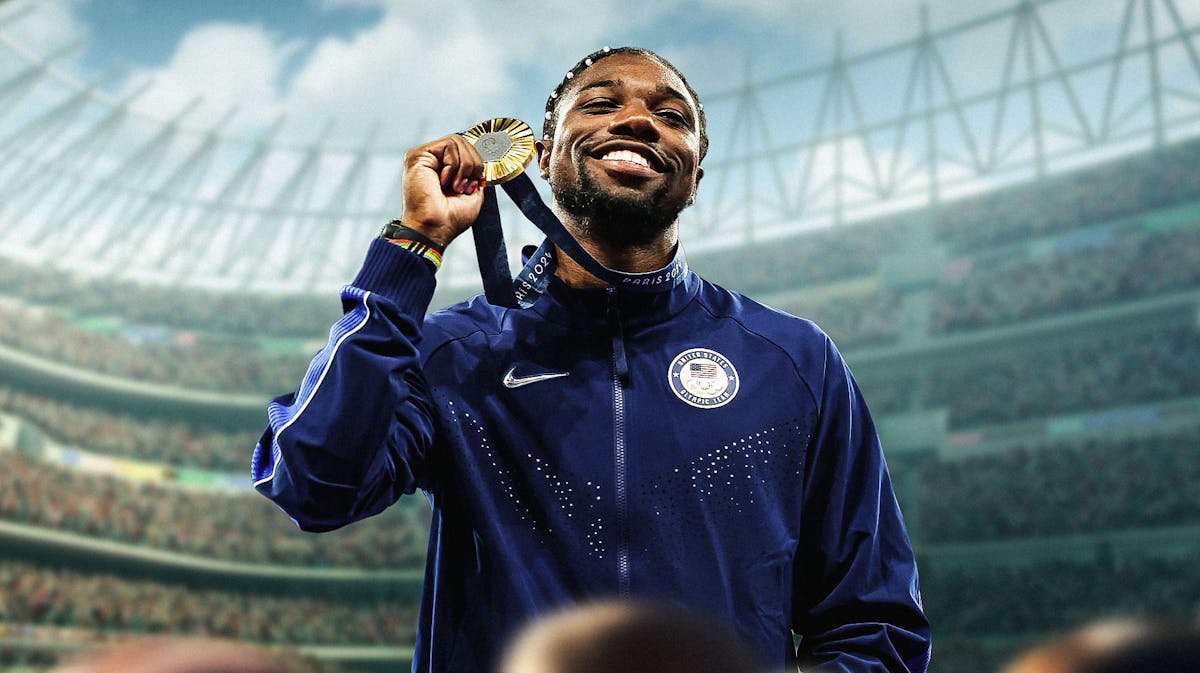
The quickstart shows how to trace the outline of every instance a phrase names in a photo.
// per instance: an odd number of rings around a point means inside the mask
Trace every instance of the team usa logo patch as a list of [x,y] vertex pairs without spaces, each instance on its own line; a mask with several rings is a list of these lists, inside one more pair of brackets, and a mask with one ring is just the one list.
[[668,382],[676,396],[688,404],[700,408],[716,408],[724,405],[735,397],[740,387],[740,380],[736,370],[726,357],[712,350],[703,348],[693,348],[682,352],[672,360],[668,373]]

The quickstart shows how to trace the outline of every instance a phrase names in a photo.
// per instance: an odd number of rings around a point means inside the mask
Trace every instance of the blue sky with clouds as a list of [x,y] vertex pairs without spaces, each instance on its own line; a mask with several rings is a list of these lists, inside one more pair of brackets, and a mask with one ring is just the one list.
[[[249,129],[285,114],[287,129],[303,138],[332,118],[338,120],[335,133],[353,140],[373,119],[407,133],[451,131],[475,118],[508,115],[536,118],[549,89],[578,57],[605,44],[636,44],[653,48],[677,63],[703,95],[728,90],[740,84],[748,67],[762,78],[829,61],[836,32],[842,31],[847,52],[862,52],[915,36],[921,4],[911,0],[694,0],[567,2],[538,0],[429,2],[406,0],[10,0],[0,6],[0,16],[28,6],[34,8],[9,29],[42,46],[83,38],[86,48],[68,66],[85,79],[121,67],[126,88],[151,79],[155,83],[135,104],[168,117],[196,95],[205,96],[199,118],[217,118],[236,105],[238,124]],[[931,0],[927,2],[934,27],[950,25],[1012,5],[1012,0]]]
[[[303,146],[319,137],[341,148],[400,149],[494,116],[517,116],[537,126],[547,93],[579,57],[603,45],[636,44],[654,49],[678,65],[707,103],[714,148],[709,161],[768,150],[761,136],[738,136],[736,100],[721,96],[746,82],[776,79],[830,64],[839,35],[846,57],[872,53],[918,36],[924,5],[931,30],[971,25],[937,44],[961,99],[997,91],[1012,35],[1012,16],[990,21],[1018,4],[1017,0],[599,0],[584,3],[531,0],[432,2],[417,0],[0,0],[0,30],[41,56],[75,40],[83,47],[58,63],[62,70],[88,83],[115,70],[118,74],[101,88],[118,98],[139,90],[131,106],[153,119],[168,120],[198,98],[202,101],[187,114],[186,125],[204,130],[229,117],[228,132],[242,138],[260,137],[264,129],[281,121],[275,140]],[[1116,49],[1127,0],[1040,0],[1037,12],[1058,52],[1051,56],[1038,41],[1033,57],[1044,66],[1052,57],[1068,65],[1101,59]],[[779,87],[761,94],[761,116],[776,148],[819,135],[824,79],[810,76],[803,86]],[[867,124],[903,115],[912,49],[854,66],[857,94]],[[964,112],[978,139],[999,128],[999,143],[1028,147],[1029,105],[1015,98],[1002,124],[987,105],[970,107]],[[1144,124],[1148,83],[1143,57],[1129,57],[1113,118]],[[1076,143],[1077,110],[1047,86],[1041,114],[1047,127],[1066,129],[1047,143]],[[1165,6],[1171,2],[1187,25],[1200,24],[1200,2],[1155,0],[1133,13],[1132,43],[1145,39],[1143,8],[1153,5],[1159,33],[1171,30]],[[1179,45],[1161,53],[1163,81],[1185,92],[1198,86],[1194,63]],[[1089,123],[1095,128],[1110,78],[1102,68],[1073,80]],[[921,158],[920,134],[912,132],[905,146],[890,147],[895,170],[904,173]],[[845,155],[843,172],[867,182],[881,169],[860,152]],[[942,115],[941,150],[962,154],[967,149],[950,115]],[[827,147],[816,153],[814,175],[828,175],[834,167]],[[789,181],[806,167],[784,166]],[[1016,77],[1027,76],[1019,58]]]

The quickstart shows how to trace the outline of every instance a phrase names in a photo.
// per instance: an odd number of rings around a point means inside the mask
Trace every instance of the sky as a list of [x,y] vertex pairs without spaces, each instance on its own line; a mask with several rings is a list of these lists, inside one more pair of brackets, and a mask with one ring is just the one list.
[[[259,129],[282,117],[286,135],[308,138],[333,121],[330,137],[361,143],[373,123],[399,135],[432,137],[495,116],[539,117],[549,91],[578,58],[604,45],[636,44],[660,52],[682,69],[702,96],[734,89],[749,73],[759,79],[829,62],[839,32],[846,53],[860,53],[914,37],[920,24],[920,3],[909,0],[618,0],[585,2],[457,0],[449,3],[399,0],[0,0],[0,20],[19,12],[21,16],[4,27],[13,37],[42,50],[80,40],[82,48],[59,64],[84,81],[101,80],[116,96],[152,82],[133,102],[137,108],[167,119],[200,95],[203,101],[192,116],[197,124],[211,123],[235,109],[234,128]],[[1014,0],[927,0],[931,28],[949,26],[1011,6]]]

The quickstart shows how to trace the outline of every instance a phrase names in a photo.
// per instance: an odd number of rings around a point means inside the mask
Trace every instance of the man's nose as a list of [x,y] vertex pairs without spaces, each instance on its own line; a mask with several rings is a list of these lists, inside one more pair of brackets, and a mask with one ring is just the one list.
[[624,134],[646,140],[657,140],[659,136],[658,121],[651,110],[644,104],[637,103],[624,106],[612,119],[610,123],[610,132],[614,134]]

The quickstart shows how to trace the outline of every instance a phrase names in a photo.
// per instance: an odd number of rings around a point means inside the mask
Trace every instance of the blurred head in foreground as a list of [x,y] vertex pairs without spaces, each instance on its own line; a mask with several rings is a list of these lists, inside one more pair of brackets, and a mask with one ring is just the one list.
[[229,642],[196,638],[166,638],[126,642],[63,664],[50,673],[290,673],[266,651]]
[[755,673],[759,670],[755,656],[727,627],[678,608],[664,605],[626,602],[605,602],[576,607],[539,620],[520,633],[509,648],[500,669],[501,673]]
[[1004,669],[1002,673],[1194,673],[1200,669],[1200,626],[1121,621],[1099,623],[1086,627],[1066,636],[1026,651]]

